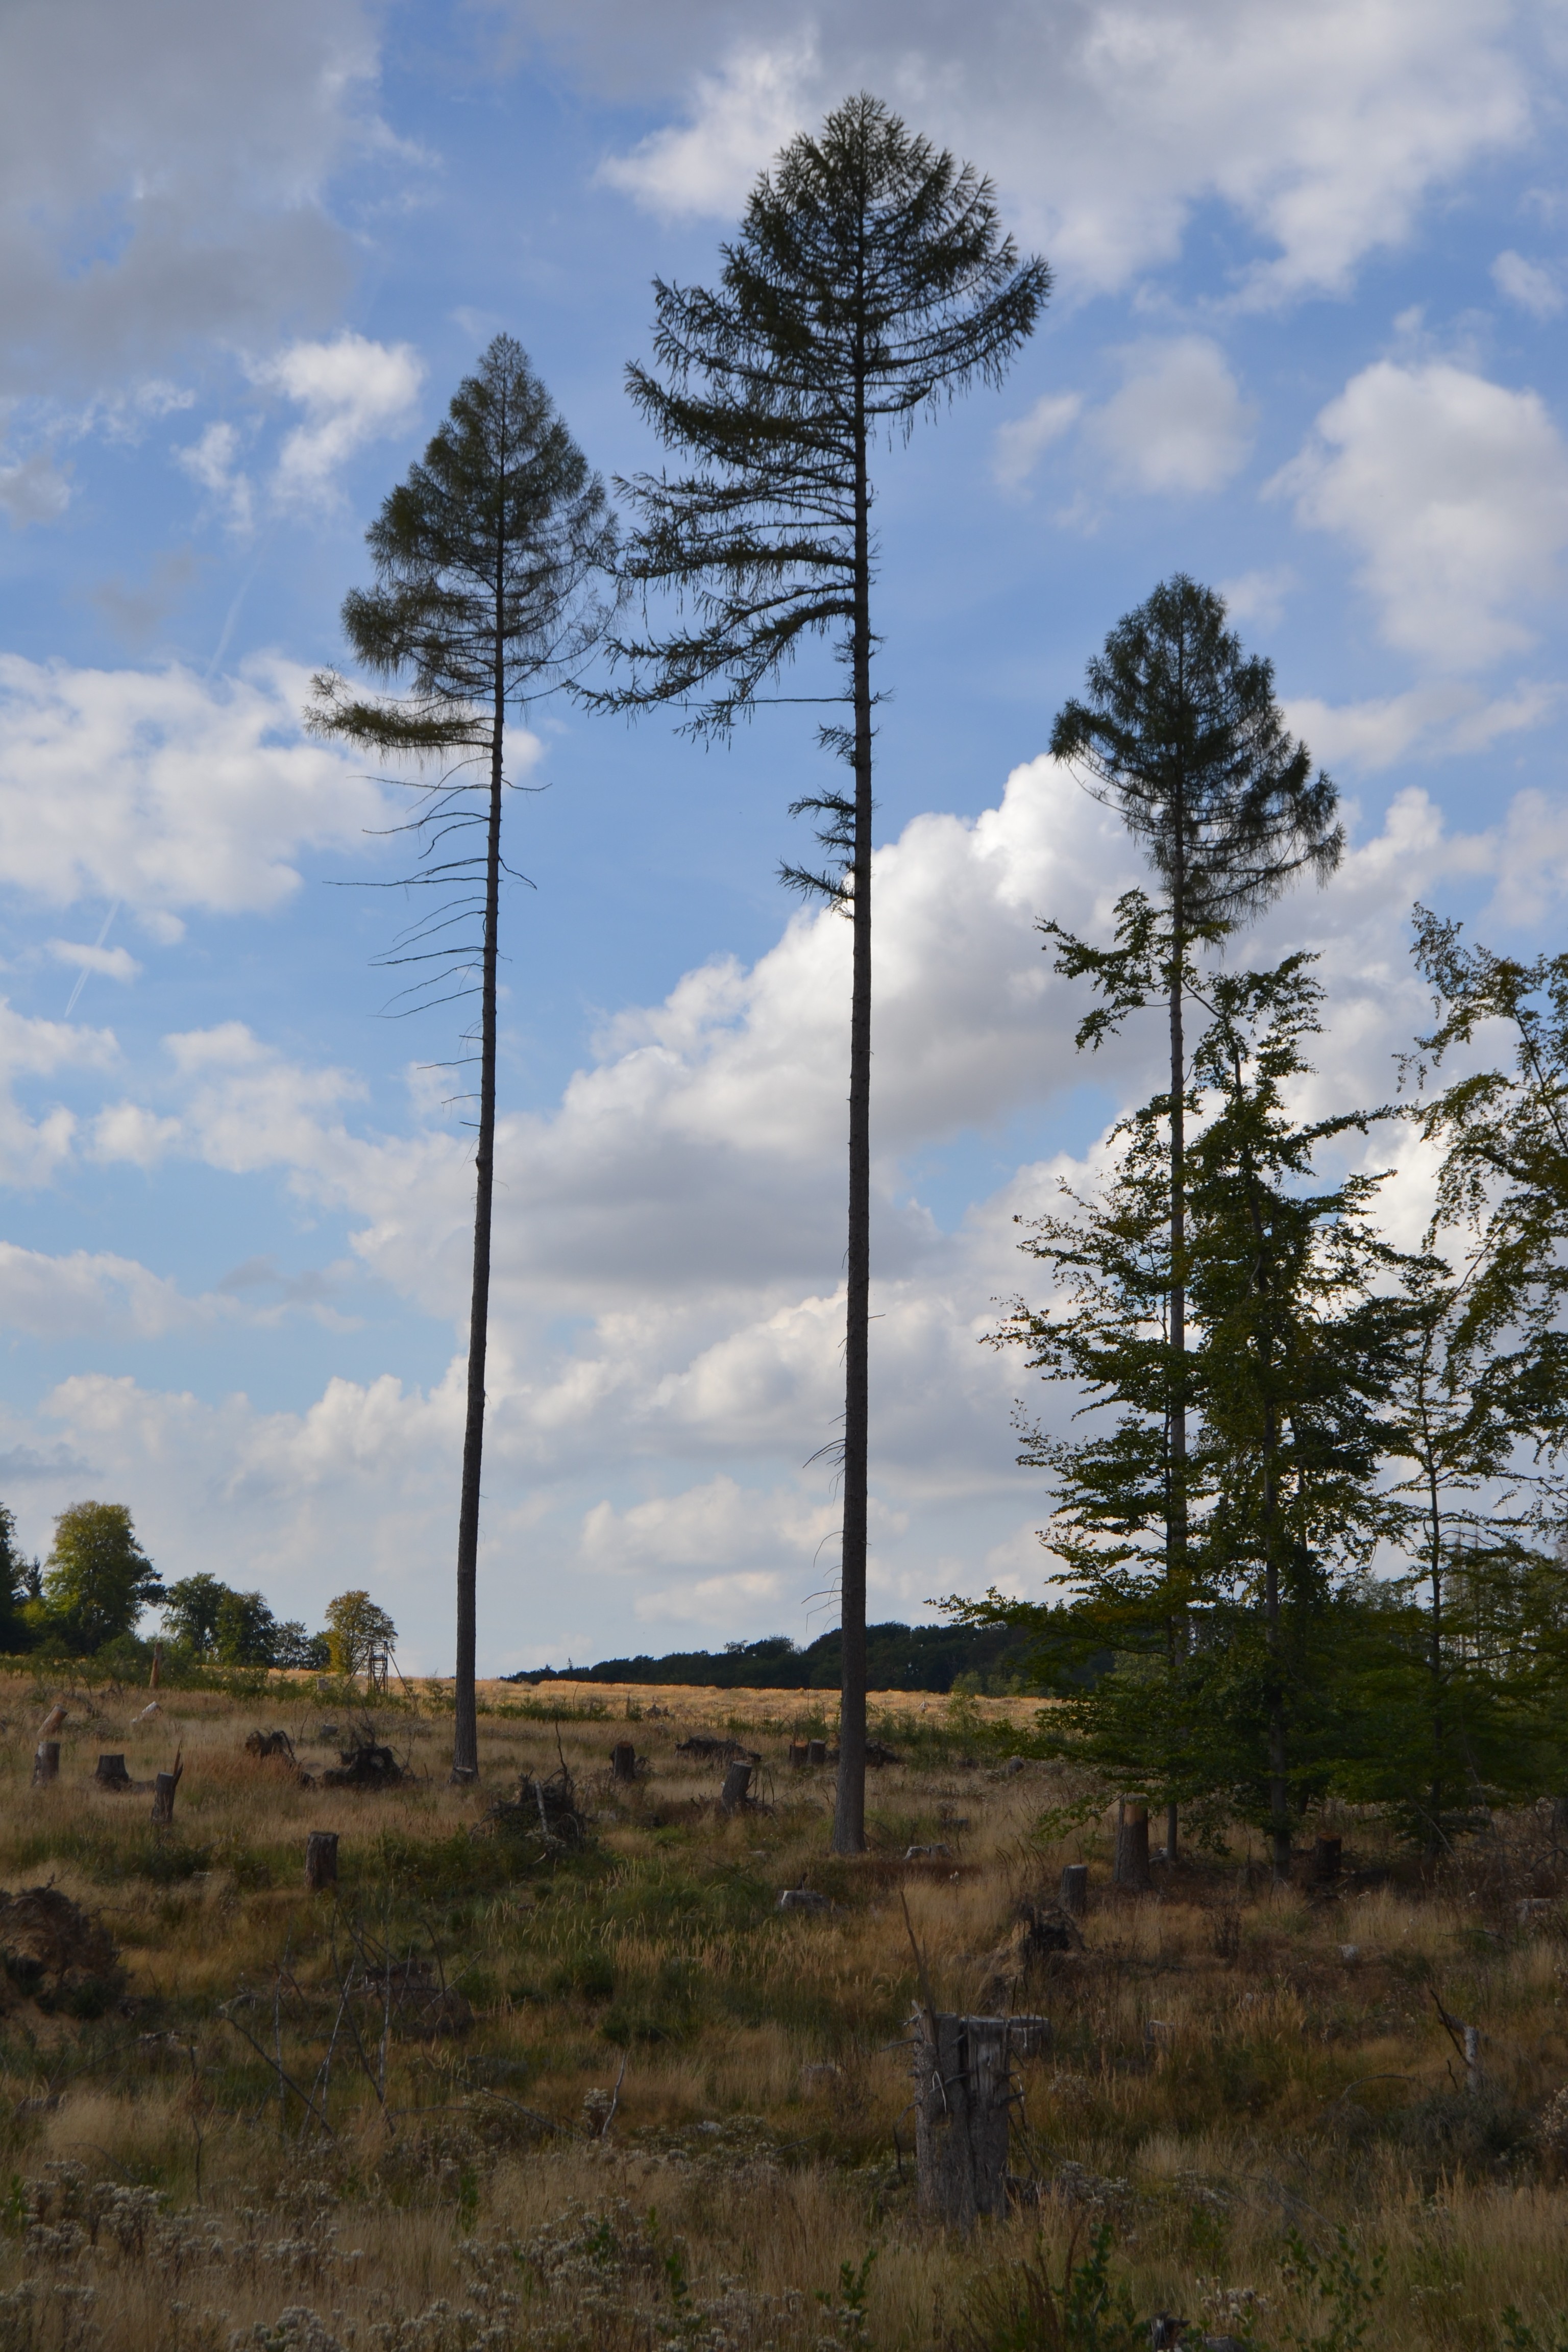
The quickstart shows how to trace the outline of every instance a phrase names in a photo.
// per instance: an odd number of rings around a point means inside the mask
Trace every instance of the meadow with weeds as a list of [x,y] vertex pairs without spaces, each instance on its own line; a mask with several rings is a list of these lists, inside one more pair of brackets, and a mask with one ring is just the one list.
[[[901,1699],[878,1717],[900,1760],[872,1773],[867,1855],[828,1856],[831,1768],[791,1764],[790,1744],[823,1727],[798,1693],[483,1691],[480,1784],[447,1786],[450,1721],[439,1685],[375,1702],[308,1678],[205,1690],[95,1689],[17,1675],[4,1685],[0,2036],[0,2352],[504,2352],[535,2347],[816,2352],[929,2345],[979,2352],[1147,2345],[1155,2314],[1186,2319],[1188,2345],[1518,2352],[1568,2344],[1568,1903],[1551,1817],[1510,1818],[1425,1874],[1371,1820],[1346,1815],[1338,1885],[1277,1891],[1247,1840],[1160,1868],[1146,1895],[1111,1889],[1108,1818],[1079,1775],[1029,1754],[1030,1702]],[[1046,2015],[1050,2042],[1018,2065],[1010,2212],[961,2238],[921,2215],[913,2175],[910,2042],[921,1970],[942,2008]],[[1080,1945],[1036,1937],[1028,1921],[1073,1860],[1090,1865]],[[754,1805],[720,1810],[721,1762],[676,1751],[696,1731],[758,1751]],[[147,1787],[100,1788],[98,1755],[122,1752],[133,1785],[174,1766],[184,1760],[173,1826],[153,1824]],[[372,1726],[403,1775],[391,1788],[325,1784]],[[37,1732],[51,1702],[66,1702],[58,1779],[32,1785]],[[337,1888],[305,1890],[306,1834],[338,1832]],[[254,1729],[288,1731],[294,1759],[247,1751]],[[613,1778],[610,1748],[632,1740],[636,1779]],[[780,1910],[780,1891],[805,1886],[824,1905]],[[570,1792],[545,1827],[542,1786]]]

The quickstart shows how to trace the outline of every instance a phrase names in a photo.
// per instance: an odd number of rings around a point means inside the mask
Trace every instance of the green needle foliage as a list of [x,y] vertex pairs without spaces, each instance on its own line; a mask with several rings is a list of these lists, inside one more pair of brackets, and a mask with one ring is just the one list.
[[1268,1824],[1276,1877],[1289,1878],[1291,1828],[1310,1798],[1329,1785],[1342,1737],[1326,1694],[1344,1637],[1343,1595],[1354,1596],[1381,1542],[1403,1536],[1405,1517],[1379,1477],[1388,1444],[1386,1408],[1408,1340],[1407,1262],[1378,1235],[1372,1216],[1382,1178],[1352,1173],[1324,1186],[1317,1164],[1323,1148],[1367,1128],[1373,1114],[1359,1111],[1303,1122],[1290,1106],[1310,1066],[1304,1044],[1318,1029],[1322,991],[1300,955],[1265,973],[1218,974],[1210,986],[1214,1017],[1194,1055],[1197,1084],[1219,1106],[1191,1150],[1192,1301],[1201,1337],[1196,1351],[1216,1496],[1206,1534],[1209,1574],[1228,1633],[1228,1712],[1237,1729],[1255,1721],[1249,1756],[1237,1759],[1239,1809]]
[[[1132,1009],[1163,1001],[1169,1028],[1168,1170],[1169,1271],[1166,1294],[1169,1454],[1166,1537],[1173,1585],[1180,1585],[1188,1532],[1189,1370],[1186,1364],[1185,1005],[1195,986],[1191,953],[1262,910],[1303,870],[1326,879],[1343,852],[1335,787],[1283,725],[1268,661],[1245,654],[1218,594],[1178,572],[1118,624],[1088,667],[1085,698],[1068,700],[1056,719],[1050,746],[1100,801],[1118,811],[1144,850],[1162,887],[1157,907],[1137,893],[1121,901],[1116,948],[1097,951],[1050,921],[1040,926],[1056,947],[1058,971],[1092,976],[1103,1000],[1079,1031],[1079,1044],[1096,1044]],[[1168,1818],[1167,1849],[1174,1851],[1178,1820],[1173,1805]]]
[[354,657],[374,679],[401,682],[398,692],[368,696],[331,672],[317,677],[313,728],[390,760],[437,767],[409,827],[421,835],[420,866],[409,880],[435,893],[436,910],[404,935],[388,961],[413,969],[412,999],[424,1005],[479,992],[479,1111],[468,1389],[457,1570],[455,1778],[470,1780],[478,1771],[475,1675],[477,1579],[493,1195],[500,893],[507,719],[543,695],[573,685],[604,631],[606,614],[595,583],[613,571],[616,536],[603,491],[517,341],[499,335],[451,401],[447,419],[367,532],[377,584],[345,598],[342,622]]
[[831,113],[818,136],[797,136],[754,187],[716,289],[656,284],[656,366],[628,368],[630,396],[665,446],[689,461],[689,470],[641,476],[620,487],[638,516],[624,573],[647,596],[668,592],[689,616],[684,625],[617,641],[624,682],[601,700],[621,709],[672,705],[695,736],[725,736],[764,696],[805,640],[830,639],[846,676],[840,693],[814,698],[846,704],[846,719],[822,728],[821,741],[851,769],[852,788],[803,797],[791,811],[816,818],[826,869],[785,866],[785,881],[839,908],[853,923],[847,1333],[841,1586],[844,1669],[835,1850],[858,1852],[864,1843],[873,739],[873,448],[974,382],[995,383],[1037,322],[1050,286],[1042,260],[1019,261],[986,179],[912,133],[876,99],[860,93]]

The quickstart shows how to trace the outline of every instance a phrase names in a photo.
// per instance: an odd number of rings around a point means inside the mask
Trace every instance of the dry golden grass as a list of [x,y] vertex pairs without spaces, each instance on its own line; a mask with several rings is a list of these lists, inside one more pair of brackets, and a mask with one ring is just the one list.
[[[416,1777],[381,1795],[314,1788],[242,1748],[253,1725],[288,1727],[307,1772],[334,1760],[319,1727],[349,1709],[281,1678],[259,1699],[167,1692],[150,1724],[134,1724],[146,1693],[70,1693],[58,1784],[33,1790],[30,1756],[48,1690],[16,1681],[0,1691],[0,1884],[56,1884],[110,1926],[128,1975],[109,2001],[47,2010],[10,1984],[0,2025],[0,2120],[10,2194],[0,2201],[0,2352],[252,2346],[278,2352],[460,2352],[539,2346],[927,2347],[999,2342],[973,2297],[1037,2248],[1057,2270],[1102,2217],[1115,2224],[1113,2267],[1140,2315],[1169,2308],[1269,2344],[1356,2341],[1289,2252],[1292,2230],[1319,2265],[1387,2263],[1366,2345],[1503,2352],[1505,2304],[1553,2351],[1568,2324],[1568,2148],[1546,2112],[1568,2079],[1568,1946],[1546,1831],[1517,1822],[1430,1886],[1405,1864],[1326,1901],[1269,1890],[1244,1856],[1183,1866],[1143,1899],[1109,1890],[1104,1819],[1058,1837],[1048,1818],[1080,1791],[1059,1767],[1005,1762],[1033,1703],[879,1700],[908,1759],[873,1776],[870,1854],[852,1864],[827,1855],[831,1772],[790,1769],[786,1749],[817,1695],[487,1685],[479,1791],[447,1786],[445,1693],[430,1685],[375,1718]],[[912,2198],[908,2023],[917,1984],[910,1927],[942,2006],[1019,2005],[1053,2019],[1052,2051],[1023,2069],[1016,2212],[963,2244],[923,2223]],[[594,1819],[588,1849],[552,1864],[483,1822],[489,1798],[565,1759]],[[1082,1953],[1055,1957],[999,1990],[997,1956],[1019,1896],[1054,1891],[1062,1862],[1084,1858],[1096,1888]],[[356,1941],[460,1989],[473,2021],[458,2034],[340,1990]],[[716,1773],[674,1753],[688,1731],[734,1725],[763,1752],[763,1810],[727,1822],[715,1812]],[[172,1765],[185,1761],[172,1836],[153,1830],[146,1794],[110,1795],[90,1784],[98,1753],[122,1749],[137,1780]],[[303,1842],[314,1826],[341,1833],[338,1899],[303,1890]],[[620,1790],[605,1769],[629,1702],[646,1779]],[[1441,2013],[1481,2027],[1484,2082],[1469,2092]],[[777,1891],[805,1881],[833,1900],[825,1916],[778,1913]],[[1342,1823],[1353,1860],[1387,1864],[1370,1823]],[[876,2248],[862,2313],[841,2288]],[[906,1865],[911,1843],[950,1852]]]

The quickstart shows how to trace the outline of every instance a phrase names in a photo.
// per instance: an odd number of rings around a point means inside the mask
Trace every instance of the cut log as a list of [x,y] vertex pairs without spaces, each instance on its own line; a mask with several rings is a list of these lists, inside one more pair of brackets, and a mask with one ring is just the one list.
[[123,1753],[113,1754],[100,1753],[94,1776],[96,1783],[100,1787],[116,1790],[126,1790],[132,1785]]
[[747,1802],[752,1768],[748,1762],[737,1761],[728,1766],[719,1799],[719,1810],[728,1816],[742,1809]]
[[1058,1898],[1061,1908],[1071,1916],[1081,1917],[1086,1914],[1088,1904],[1088,1868],[1086,1864],[1076,1864],[1064,1866],[1061,1875]]
[[183,1774],[183,1763],[178,1754],[172,1772],[159,1772],[155,1777],[153,1801],[151,1818],[155,1825],[172,1826],[177,1788]]
[[1150,1886],[1148,1813],[1147,1805],[1121,1803],[1119,1810],[1113,1876],[1116,1885],[1132,1891],[1146,1891]]
[[620,1783],[633,1783],[636,1779],[636,1753],[634,1742],[621,1740],[613,1747],[610,1758],[613,1780]]
[[57,1738],[39,1741],[35,1753],[32,1779],[35,1786],[46,1785],[57,1780],[59,1769],[60,1743]]
[[811,1739],[806,1744],[806,1755],[805,1759],[808,1765],[819,1766],[826,1763],[826,1744],[825,1739]]
[[1340,1836],[1319,1835],[1315,1842],[1312,1862],[1312,1876],[1314,1884],[1325,1885],[1336,1883],[1341,1874],[1342,1845]]
[[1005,2210],[1014,2063],[1048,2042],[1049,2021],[1034,2017],[984,2017],[920,2011],[915,2046],[916,2147],[919,2194],[922,2210],[944,2226],[967,2232],[981,2215],[1000,2215]]
[[317,1831],[308,1833],[305,1864],[305,1884],[308,1890],[313,1892],[335,1889],[338,1878],[338,1854],[339,1832]]

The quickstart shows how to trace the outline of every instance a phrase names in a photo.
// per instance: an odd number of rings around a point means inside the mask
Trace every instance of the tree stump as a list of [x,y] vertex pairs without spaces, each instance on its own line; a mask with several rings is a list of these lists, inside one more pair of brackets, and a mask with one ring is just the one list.
[[1050,2032],[1047,2020],[1032,2017],[984,2017],[921,2011],[915,2047],[916,2151],[919,2194],[922,2210],[947,2227],[968,2231],[980,2215],[1000,2215],[1005,2210],[1014,2062],[1042,2045]]
[[57,1739],[41,1740],[36,1748],[32,1777],[34,1786],[47,1785],[58,1779],[59,1769],[60,1742]]
[[1113,1876],[1115,1885],[1135,1891],[1146,1891],[1150,1886],[1148,1811],[1146,1805],[1121,1803],[1119,1808]]
[[315,1892],[336,1887],[338,1876],[338,1854],[339,1832],[317,1831],[308,1834],[305,1862],[305,1885],[309,1891]]
[[1341,1872],[1342,1845],[1340,1836],[1319,1835],[1315,1841],[1312,1866],[1313,1882],[1323,1886],[1338,1881]]
[[752,1768],[749,1762],[736,1761],[728,1766],[719,1799],[719,1811],[727,1815],[732,1815],[747,1803]]
[[51,1708],[40,1727],[38,1736],[41,1740],[49,1738],[62,1728],[67,1718],[67,1707],[63,1702],[57,1702]]
[[636,1753],[634,1742],[621,1740],[613,1747],[611,1753],[612,1778],[618,1783],[633,1783],[636,1778]]
[[156,1773],[154,1782],[154,1793],[151,1817],[153,1823],[162,1826],[170,1826],[173,1822],[176,1790],[182,1773],[182,1768],[177,1760],[174,1771]]
[[792,1768],[798,1769],[804,1768],[808,1760],[808,1744],[805,1742],[792,1741],[789,1749],[789,1762]]
[[807,1764],[816,1766],[825,1765],[826,1761],[826,1743],[825,1739],[815,1738],[806,1742],[806,1750],[805,1760]]
[[1061,1875],[1058,1898],[1061,1908],[1071,1916],[1081,1917],[1086,1914],[1088,1902],[1088,1868],[1086,1864],[1076,1864],[1064,1866]]
[[95,1782],[100,1787],[116,1790],[123,1790],[131,1787],[131,1779],[126,1768],[123,1753],[113,1754],[100,1753],[95,1774]]

